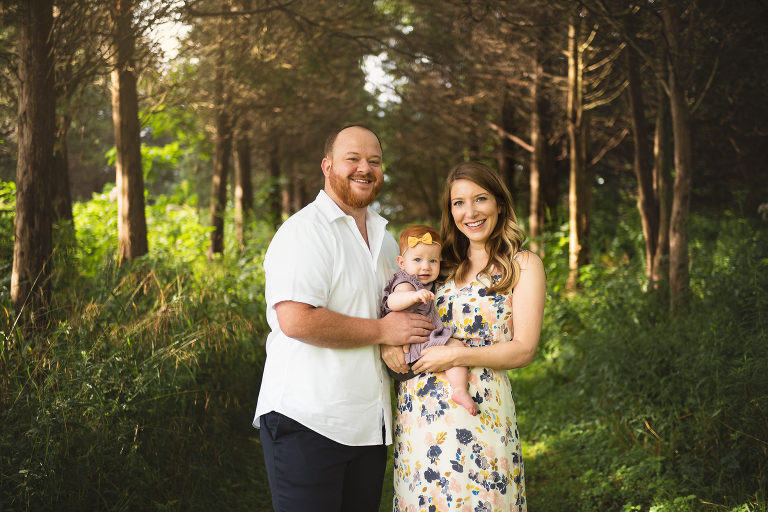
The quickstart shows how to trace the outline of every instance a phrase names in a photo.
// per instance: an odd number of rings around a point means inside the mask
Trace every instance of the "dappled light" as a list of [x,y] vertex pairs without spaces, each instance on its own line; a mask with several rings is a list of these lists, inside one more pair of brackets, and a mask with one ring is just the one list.
[[[768,146],[766,2],[563,0],[505,1],[372,0],[351,2],[239,0],[20,0],[0,3],[0,433],[0,510],[272,510],[259,432],[251,426],[266,357],[265,253],[278,227],[316,198],[326,181],[321,167],[327,135],[352,122],[366,125],[380,138],[381,191],[370,206],[388,220],[390,234],[416,222],[440,229],[445,176],[459,162],[478,161],[495,170],[509,191],[528,248],[540,255],[546,274],[546,303],[540,341],[532,364],[508,371],[522,445],[525,498],[534,511],[754,512],[768,510],[768,191],[764,148]],[[393,511],[393,449],[390,445],[380,511]]]

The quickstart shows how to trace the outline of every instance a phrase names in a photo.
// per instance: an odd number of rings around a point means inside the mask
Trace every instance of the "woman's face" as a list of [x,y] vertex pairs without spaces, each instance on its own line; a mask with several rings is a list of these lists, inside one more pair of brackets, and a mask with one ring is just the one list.
[[451,199],[451,211],[453,219],[457,227],[469,240],[471,245],[480,245],[484,247],[495,227],[498,221],[500,208],[494,195],[470,180],[460,179],[452,184],[450,193]]

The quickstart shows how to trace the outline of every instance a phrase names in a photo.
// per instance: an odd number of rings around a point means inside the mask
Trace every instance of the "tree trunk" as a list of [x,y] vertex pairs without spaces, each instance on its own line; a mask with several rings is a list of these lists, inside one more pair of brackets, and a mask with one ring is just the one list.
[[18,48],[19,63],[18,126],[18,153],[16,183],[15,239],[11,279],[11,299],[21,326],[43,328],[46,322],[45,308],[50,299],[49,266],[52,249],[52,213],[49,188],[53,158],[55,131],[55,111],[54,68],[51,32],[53,20],[53,0],[30,0],[19,5],[20,24]]
[[654,195],[654,184],[647,124],[645,116],[645,109],[642,94],[642,86],[636,50],[630,45],[626,50],[629,84],[628,93],[632,126],[634,149],[634,168],[638,185],[637,206],[640,214],[645,244],[646,277],[650,286],[653,281],[653,271],[654,257],[658,240],[659,225],[658,204]]
[[[503,134],[501,140],[501,151],[499,157],[499,171],[501,176],[516,203],[518,202],[516,186],[514,178],[515,166],[513,155],[515,148],[515,143]],[[507,133],[514,133],[515,129],[515,114],[512,96],[507,88],[504,94],[501,116],[501,128]]]
[[273,145],[269,154],[269,169],[270,173],[269,184],[269,214],[271,222],[276,229],[281,224],[283,207],[282,207],[281,176],[281,171],[279,155],[279,138],[275,138]]
[[131,260],[147,253],[148,249],[145,209],[140,130],[138,115],[137,79],[135,71],[135,36],[132,25],[133,7],[129,0],[116,0],[113,24],[113,40],[114,44],[113,69],[111,73],[113,120],[116,150],[116,181],[118,197],[118,253],[120,260]]
[[668,163],[668,146],[667,139],[668,112],[667,107],[668,99],[660,84],[657,89],[658,104],[655,123],[654,146],[654,166],[653,170],[654,188],[659,215],[658,236],[654,257],[652,281],[653,287],[657,288],[660,283],[667,281],[669,274],[669,242],[671,199],[671,175]]
[[[211,225],[214,229],[211,233],[211,241],[208,255],[209,259],[213,259],[215,255],[223,252],[224,240],[224,216],[227,198],[227,179],[229,171],[229,160],[232,149],[232,133],[231,124],[224,98],[223,67],[217,64],[215,83],[216,139],[214,155],[214,170],[212,179],[211,198]],[[222,63],[223,55],[219,55],[220,62],[216,64]]]
[[303,180],[300,176],[295,176],[292,180],[292,186],[293,190],[292,197],[292,214],[298,211],[308,204],[306,197]]
[[687,307],[689,300],[688,238],[687,225],[690,208],[690,195],[692,183],[692,166],[690,113],[679,74],[679,57],[680,53],[679,34],[676,22],[676,14],[672,12],[669,2],[665,2],[661,11],[665,34],[669,47],[670,54],[667,61],[668,86],[674,145],[674,160],[675,174],[670,222],[670,306],[673,313],[678,312]]
[[579,255],[579,268],[591,261],[589,241],[589,235],[591,223],[591,211],[593,203],[593,174],[589,159],[589,148],[591,140],[590,112],[582,110],[581,117],[581,130],[579,135],[578,158],[580,171],[578,175],[578,219],[579,241],[581,248]]
[[234,202],[236,231],[238,243],[241,249],[245,247],[245,227],[250,219],[253,207],[253,197],[251,175],[252,170],[251,165],[251,150],[247,124],[243,123],[240,127],[235,145],[235,183]]
[[73,220],[71,196],[69,178],[69,169],[67,135],[70,124],[70,120],[68,116],[63,116],[59,118],[54,149],[54,158],[51,191],[51,197],[53,216],[53,220],[63,220],[69,222]]
[[529,170],[529,235],[532,240],[530,246],[533,251],[538,251],[539,247],[535,239],[542,234],[544,222],[544,209],[542,197],[541,169],[544,165],[546,152],[546,139],[543,131],[542,116],[542,102],[540,98],[540,78],[544,70],[537,54],[533,60],[530,90],[532,107],[531,112],[531,144],[533,148],[531,155]]
[[579,43],[580,33],[579,27],[580,18],[574,14],[569,25],[568,52],[568,127],[570,162],[569,201],[569,221],[570,225],[569,248],[569,273],[566,286],[571,292],[576,289],[578,284],[579,268],[587,262],[588,252],[586,239],[589,223],[590,185],[586,158],[588,138],[586,117],[583,108],[583,53]]

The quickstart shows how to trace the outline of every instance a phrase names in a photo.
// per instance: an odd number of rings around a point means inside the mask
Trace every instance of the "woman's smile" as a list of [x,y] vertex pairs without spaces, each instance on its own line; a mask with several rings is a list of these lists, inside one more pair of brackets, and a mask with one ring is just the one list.
[[490,237],[498,221],[500,209],[494,195],[470,180],[455,180],[451,188],[451,212],[455,223],[459,230],[469,239],[471,244],[485,244]]

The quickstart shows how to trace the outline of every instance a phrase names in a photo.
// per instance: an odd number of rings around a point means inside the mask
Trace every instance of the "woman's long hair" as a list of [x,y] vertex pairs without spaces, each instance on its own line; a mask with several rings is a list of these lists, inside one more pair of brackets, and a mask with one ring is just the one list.
[[[520,267],[514,257],[526,239],[526,235],[519,225],[516,215],[512,207],[511,195],[497,173],[487,166],[478,162],[465,162],[457,165],[451,170],[446,180],[443,194],[442,207],[441,232],[444,242],[442,253],[441,271],[448,279],[463,282],[469,277],[475,277],[466,275],[469,269],[468,253],[469,239],[456,227],[452,214],[451,190],[453,183],[459,180],[469,180],[493,195],[500,209],[499,218],[486,244],[486,249],[489,255],[488,263],[480,273],[492,284],[488,289],[488,293],[507,293],[516,285],[520,274]],[[501,278],[494,284],[491,275],[492,271],[501,274]]]

